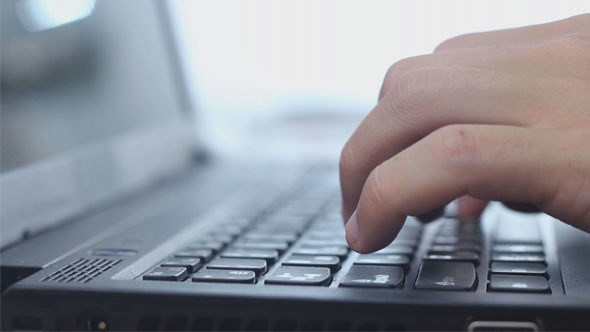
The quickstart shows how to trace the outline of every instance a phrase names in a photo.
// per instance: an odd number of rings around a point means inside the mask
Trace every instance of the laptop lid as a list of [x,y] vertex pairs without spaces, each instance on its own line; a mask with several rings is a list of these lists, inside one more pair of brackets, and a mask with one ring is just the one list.
[[1,244],[3,248],[26,234],[36,232],[103,202],[150,183],[188,164],[195,149],[194,130],[190,114],[191,104],[186,92],[165,2],[159,1],[128,0],[122,1],[65,0],[9,0],[1,2],[1,116],[0,195]]

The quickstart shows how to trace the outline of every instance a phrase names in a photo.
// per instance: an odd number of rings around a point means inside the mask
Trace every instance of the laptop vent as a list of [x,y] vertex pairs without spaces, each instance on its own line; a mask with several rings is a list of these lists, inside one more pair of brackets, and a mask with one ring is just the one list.
[[65,266],[59,270],[44,278],[40,281],[67,282],[73,282],[86,283],[108,270],[120,262],[122,260],[115,260],[100,258],[102,259],[87,259],[81,258]]

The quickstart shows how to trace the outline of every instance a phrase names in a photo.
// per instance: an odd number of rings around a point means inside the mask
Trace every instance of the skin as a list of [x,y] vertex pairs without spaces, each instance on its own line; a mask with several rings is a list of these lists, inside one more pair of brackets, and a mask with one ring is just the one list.
[[463,35],[445,41],[431,54],[404,59],[391,66],[384,80],[377,105],[366,117],[343,148],[340,163],[340,174],[343,202],[343,214],[349,247],[359,252],[366,253],[383,248],[393,240],[407,217],[423,215],[459,198],[459,217],[466,218],[479,215],[489,200],[529,204],[548,214],[585,231],[590,231],[590,13],[563,20],[529,27]]

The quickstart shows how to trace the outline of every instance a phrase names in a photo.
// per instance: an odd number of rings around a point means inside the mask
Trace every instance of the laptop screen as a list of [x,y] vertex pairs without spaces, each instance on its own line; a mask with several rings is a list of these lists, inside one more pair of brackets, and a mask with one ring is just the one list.
[[186,96],[165,6],[161,1],[128,0],[124,1],[84,0],[2,0],[1,4],[1,105],[0,138],[2,145],[0,160],[2,199],[1,203],[2,245],[24,231],[33,232],[114,196],[150,182],[188,161],[194,144]]
[[163,122],[177,116],[181,107],[177,93],[163,29],[157,23],[159,14],[153,2],[127,1],[82,1],[19,0],[14,1],[2,1],[2,41],[1,68],[2,118],[0,132],[2,143],[0,169],[4,172],[68,151],[78,146],[116,136],[122,133]]

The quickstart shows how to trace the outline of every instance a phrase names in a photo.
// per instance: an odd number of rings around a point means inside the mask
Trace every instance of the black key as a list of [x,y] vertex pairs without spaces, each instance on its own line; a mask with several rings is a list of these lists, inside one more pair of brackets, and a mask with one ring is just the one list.
[[329,268],[332,272],[337,271],[340,267],[340,259],[336,256],[323,256],[301,255],[291,255],[281,264],[287,266],[301,266],[322,267]]
[[457,228],[459,227],[461,222],[457,219],[451,218],[446,218],[442,221],[441,228]]
[[186,250],[179,252],[175,254],[175,257],[180,258],[199,258],[204,262],[206,262],[210,260],[213,256],[213,251],[209,249],[194,249],[192,250]]
[[477,277],[474,264],[467,262],[437,261],[423,261],[415,286],[416,289],[439,290],[452,290],[465,291],[473,289],[476,283],[476,279]]
[[179,257],[177,258],[173,258],[161,264],[162,267],[184,267],[187,269],[188,273],[193,273],[197,271],[200,267],[201,265],[201,259],[199,258],[188,257],[184,258],[183,257]]
[[427,255],[422,259],[425,261],[462,261],[474,263],[475,265],[479,265],[479,255],[473,252],[467,251],[457,251],[457,252],[446,254],[439,254]]
[[471,251],[479,254],[481,250],[481,246],[475,244],[469,243],[459,243],[461,244],[449,245],[434,245],[429,249],[428,254],[446,254],[458,251]]
[[442,245],[452,245],[458,243],[460,239],[456,236],[436,236],[434,239],[433,244]]
[[303,255],[329,256],[337,256],[341,258],[346,257],[349,251],[349,248],[344,246],[325,246],[313,247],[305,246],[295,250],[294,254]]
[[256,275],[253,271],[239,270],[225,270],[207,269],[203,269],[192,276],[192,282],[215,282],[238,283],[254,283],[256,279]]
[[222,242],[218,241],[209,241],[203,240],[201,241],[197,241],[188,245],[187,246],[188,249],[207,249],[212,250],[216,252],[220,251],[226,245]]
[[439,230],[436,234],[436,236],[449,237],[458,237],[459,233],[460,232],[456,229],[446,229],[444,230]]
[[336,237],[337,238],[326,239],[310,238],[302,241],[302,245],[307,246],[311,246],[315,247],[320,246],[347,246],[347,242],[344,238]]
[[498,244],[493,246],[492,250],[497,253],[524,253],[528,254],[541,253],[543,252],[543,246],[539,245],[523,244]]
[[143,280],[153,280],[174,281],[179,281],[184,279],[187,275],[187,269],[183,267],[157,267],[152,270],[143,276]]
[[349,271],[340,283],[340,287],[361,287],[384,288],[394,288],[400,286],[404,278],[404,273],[402,268],[395,266],[361,266],[357,265],[351,267]]
[[267,249],[276,250],[281,253],[285,251],[289,246],[288,242],[280,241],[265,242],[259,241],[238,241],[232,245],[232,248],[243,249]]
[[537,262],[541,263],[545,261],[545,256],[542,254],[531,254],[509,253],[493,253],[491,259],[492,262]]
[[414,250],[412,247],[403,245],[391,245],[375,252],[375,254],[386,254],[405,255],[411,256],[414,254]]
[[309,238],[318,239],[328,239],[336,237],[343,238],[345,238],[345,232],[343,229],[337,230],[311,230],[307,232]]
[[285,230],[290,232],[300,234],[302,231],[303,227],[288,227],[284,225],[266,225],[262,224],[260,225],[256,225],[253,230],[255,232],[269,232],[269,233],[285,231]]
[[289,243],[292,243],[297,240],[297,235],[289,233],[279,233],[275,234],[269,233],[256,233],[248,233],[243,236],[244,239],[254,241],[285,241]]
[[283,221],[285,222],[262,222],[255,225],[254,230],[258,230],[281,231],[288,230],[290,231],[299,232],[305,228],[307,223],[301,222],[303,221],[295,222]]
[[527,218],[506,218],[499,220],[496,224],[496,232],[494,240],[499,243],[517,243],[538,244],[541,240],[541,236],[538,224],[538,218],[532,217]]
[[247,270],[254,271],[258,275],[265,273],[267,270],[267,264],[265,260],[261,259],[243,259],[221,258],[217,258],[208,264],[206,268],[211,269],[237,270]]
[[475,243],[475,244],[483,242],[482,241],[482,236],[478,234],[459,234],[459,244],[462,243]]
[[390,245],[400,245],[414,247],[414,248],[418,246],[418,240],[410,239],[400,239],[396,238]]
[[302,285],[319,286],[323,286],[327,285],[331,282],[332,278],[329,268],[313,267],[305,267],[281,266],[268,278],[264,281],[267,284]]
[[509,262],[492,262],[490,273],[511,274],[534,275],[545,275],[547,272],[547,268],[545,264],[541,263],[531,263]]
[[278,251],[274,250],[247,249],[239,249],[231,248],[222,253],[220,257],[227,258],[243,258],[262,259],[266,260],[268,264],[272,264],[278,259],[279,255]]
[[406,230],[402,228],[402,230],[396,235],[396,239],[412,240],[416,240],[420,238],[421,232],[420,231],[412,230],[408,229]]
[[370,254],[365,255],[360,255],[354,263],[356,265],[376,265],[395,266],[399,266],[406,267],[409,265],[410,259],[407,255],[392,255]]
[[535,292],[546,293],[550,291],[549,285],[547,279],[541,276],[532,276],[512,275],[492,274],[490,279],[489,290],[494,291],[521,292]]

